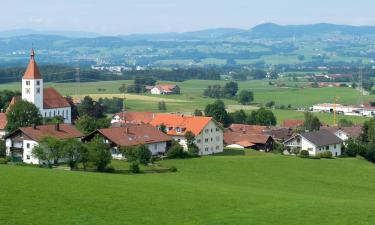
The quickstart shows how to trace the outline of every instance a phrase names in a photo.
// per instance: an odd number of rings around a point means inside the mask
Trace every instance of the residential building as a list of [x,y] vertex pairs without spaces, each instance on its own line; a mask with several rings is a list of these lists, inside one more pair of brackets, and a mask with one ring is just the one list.
[[58,92],[52,87],[44,88],[43,79],[35,60],[35,53],[33,49],[32,49],[28,66],[22,78],[22,99],[30,102],[36,105],[36,106],[40,111],[41,115],[45,118],[51,118],[59,116],[63,118],[65,123],[71,123],[71,106],[67,100]]
[[154,95],[163,95],[174,94],[178,94],[180,93],[180,89],[179,86],[175,85],[161,84],[155,86],[150,89],[150,93]]
[[332,152],[332,155],[336,157],[342,155],[342,148],[343,140],[337,137],[337,136],[326,130],[321,130],[319,131],[302,133],[295,136],[289,139],[284,142],[285,147],[290,151],[296,149],[300,151],[303,150],[307,150],[310,156],[316,156],[320,153],[324,151],[328,151]]
[[151,122],[154,118],[156,114],[151,112],[126,112],[128,111],[124,112],[118,113],[112,117],[111,124],[117,126],[114,124],[120,125],[125,123],[126,124],[147,124]]
[[125,147],[141,145],[146,145],[150,151],[154,156],[159,155],[164,155],[167,150],[167,143],[173,139],[171,137],[162,132],[158,129],[148,124],[128,124],[121,127],[115,127],[104,129],[99,129],[83,138],[83,142],[88,142],[98,135],[104,138],[106,143],[108,143],[111,147],[112,157],[116,159],[123,159],[124,157],[120,151],[120,147]]
[[356,125],[358,126],[344,127],[336,127],[338,126],[331,127],[327,127],[325,126],[321,127],[321,130],[326,130],[330,132],[340,138],[341,140],[346,141],[350,138],[355,139],[359,137],[363,133],[363,129],[362,126],[360,126]]
[[273,149],[274,141],[272,137],[270,135],[256,134],[247,133],[246,131],[237,131],[235,132],[227,130],[224,134],[224,144],[229,148],[241,148],[239,149],[250,148],[256,150],[260,150],[268,152],[272,150]]
[[166,133],[170,136],[175,140],[179,142],[182,147],[187,151],[187,141],[185,137],[185,134],[190,131],[195,135],[195,143],[199,149],[199,155],[208,155],[216,153],[223,152],[223,130],[219,124],[211,117],[201,117],[189,116],[173,114],[157,114],[150,124],[156,127],[159,127],[163,125],[166,127]]
[[7,118],[5,113],[0,113],[0,139],[3,139],[6,134],[6,130],[5,130],[7,123]]
[[37,158],[32,155],[32,149],[39,144],[39,141],[43,138],[48,136],[53,137],[60,139],[79,138],[83,137],[83,134],[77,130],[75,126],[68,124],[58,124],[54,125],[47,125],[28,127],[24,127],[20,128],[13,132],[6,135],[5,137],[7,156],[11,156],[13,160],[22,162],[30,164],[41,164],[44,162]]

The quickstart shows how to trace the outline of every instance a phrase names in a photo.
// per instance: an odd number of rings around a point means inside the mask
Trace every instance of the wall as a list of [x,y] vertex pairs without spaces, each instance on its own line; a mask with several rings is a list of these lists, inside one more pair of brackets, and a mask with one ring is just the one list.
[[43,109],[41,113],[44,118],[52,118],[56,116],[63,116],[64,118],[64,123],[71,124],[71,108],[69,107],[65,107],[67,108],[48,109]]

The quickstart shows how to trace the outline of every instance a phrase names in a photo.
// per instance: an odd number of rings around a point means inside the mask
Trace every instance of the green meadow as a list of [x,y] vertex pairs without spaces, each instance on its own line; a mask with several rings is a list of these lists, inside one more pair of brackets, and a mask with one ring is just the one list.
[[[323,224],[335,225],[352,224],[375,224],[375,165],[361,159],[346,159],[314,160],[248,151],[239,151],[229,150],[222,155],[184,160],[165,160],[160,163],[168,166],[175,165],[179,170],[175,173],[160,173],[133,175],[109,174],[76,172],[7,165],[0,165],[0,225],[47,224],[73,224],[82,225],[101,224],[105,225],[118,224],[192,225],[253,224],[260,225],[276,224],[280,225]],[[116,166],[122,163],[116,162]]]
[[[238,82],[240,90],[250,90],[254,92],[255,100],[253,106],[241,107],[237,101],[233,100],[224,100],[230,111],[241,108],[248,110],[261,106],[270,101],[274,101],[277,106],[286,105],[290,105],[294,108],[308,108],[317,103],[332,103],[337,96],[339,99],[338,103],[345,104],[357,104],[361,101],[359,92],[351,88],[343,87],[312,88],[306,87],[307,83],[303,82],[293,82],[285,80],[279,80],[288,86],[286,87],[280,87],[269,85],[269,81],[252,80],[250,81]],[[158,111],[158,102],[165,101],[167,105],[167,112],[173,112],[190,113],[197,109],[203,110],[207,104],[214,102],[215,100],[203,96],[203,91],[210,85],[218,84],[223,85],[228,81],[216,81],[191,80],[183,82],[169,82],[159,81],[159,83],[178,84],[181,89],[181,95],[161,96],[125,94],[127,109],[131,111]],[[95,98],[104,97],[125,97],[118,90],[121,84],[132,84],[130,79],[125,81],[83,82],[79,84],[73,83],[46,83],[46,86],[50,86],[54,87],[64,95],[68,95],[82,98],[86,95],[90,95]],[[274,110],[279,122],[285,119],[298,119],[303,118],[303,113],[294,111]],[[0,89],[20,90],[20,83],[1,84]],[[332,115],[326,114],[322,114],[318,116],[326,123],[333,123]],[[362,123],[367,119],[359,117],[345,117],[352,120],[356,123]],[[364,101],[374,101],[375,97],[371,96],[364,96]]]

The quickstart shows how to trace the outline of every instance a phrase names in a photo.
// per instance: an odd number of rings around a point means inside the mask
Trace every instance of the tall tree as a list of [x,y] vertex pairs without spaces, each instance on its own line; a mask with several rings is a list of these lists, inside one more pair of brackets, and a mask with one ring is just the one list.
[[243,105],[248,105],[254,100],[254,96],[252,91],[244,90],[243,90],[239,93],[238,97],[238,101]]
[[77,128],[82,132],[85,134],[88,134],[98,129],[108,128],[110,125],[110,119],[106,118],[96,119],[89,116],[83,115],[85,116],[80,117],[78,121],[76,123]]
[[41,125],[43,121],[42,117],[39,110],[34,104],[27,101],[22,100],[15,102],[15,104],[11,106],[10,110],[7,114],[7,121],[6,131],[11,132],[19,128],[19,127],[23,127],[35,125]]
[[87,148],[89,152],[89,161],[93,163],[96,167],[98,171],[104,171],[106,168],[108,164],[110,164],[112,157],[109,145],[105,143],[103,139],[97,136],[96,136],[87,144]]
[[238,91],[238,85],[237,83],[232,81],[232,82],[227,83],[224,87],[224,96],[227,98],[231,98],[235,96],[236,96],[236,95]]
[[105,116],[105,109],[100,103],[95,101],[89,96],[85,96],[85,97],[81,103],[78,108],[79,115],[82,116],[89,116],[97,119],[104,118]]
[[216,100],[214,103],[210,104],[207,105],[205,109],[205,115],[211,117],[212,117],[217,121],[221,123],[225,126],[228,126],[230,123],[230,119],[224,103],[224,102],[220,100]]
[[271,110],[268,110],[264,108],[260,108],[259,110],[253,111],[251,113],[248,117],[247,119],[247,123],[250,124],[256,125],[271,126],[275,126],[277,123],[277,121],[275,116]]
[[62,154],[67,161],[68,164],[71,170],[73,170],[77,168],[77,164],[82,161],[82,159],[86,153],[87,149],[83,143],[78,140],[74,138],[69,138],[71,139],[66,139],[61,142]]
[[49,164],[47,165],[58,164],[59,160],[63,158],[62,143],[59,139],[53,137],[47,136],[45,137],[44,137],[39,141],[38,145],[34,147],[32,151],[32,155],[40,160],[45,161]]
[[304,115],[305,119],[304,124],[304,128],[309,131],[316,131],[320,130],[321,124],[320,120],[315,116],[311,113],[310,112],[306,112]]

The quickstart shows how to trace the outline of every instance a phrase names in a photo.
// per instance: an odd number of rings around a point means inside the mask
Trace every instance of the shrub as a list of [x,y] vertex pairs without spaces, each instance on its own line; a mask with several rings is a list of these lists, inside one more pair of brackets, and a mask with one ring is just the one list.
[[300,152],[300,157],[303,158],[309,158],[309,152],[307,150],[303,150],[301,151]]
[[326,159],[331,158],[333,157],[333,156],[331,151],[325,151],[319,154],[320,159],[321,158],[328,158]]
[[172,146],[168,149],[167,153],[167,157],[170,158],[185,158],[187,157],[187,153],[185,152],[183,148],[179,143],[175,142],[173,142]]
[[292,149],[292,153],[296,155],[298,155],[300,152],[300,150],[296,148],[294,149]]
[[104,171],[104,172],[109,173],[115,173],[116,172],[114,168],[111,166],[107,167]]
[[283,151],[284,153],[285,147],[283,144],[275,142],[273,148],[272,152],[277,153],[281,153],[282,155]]
[[178,171],[176,167],[175,166],[171,166],[170,168],[170,172],[177,172]]
[[5,158],[0,158],[0,164],[7,164],[8,162],[9,161]]
[[137,162],[132,162],[129,167],[130,172],[133,173],[140,173],[139,163]]

